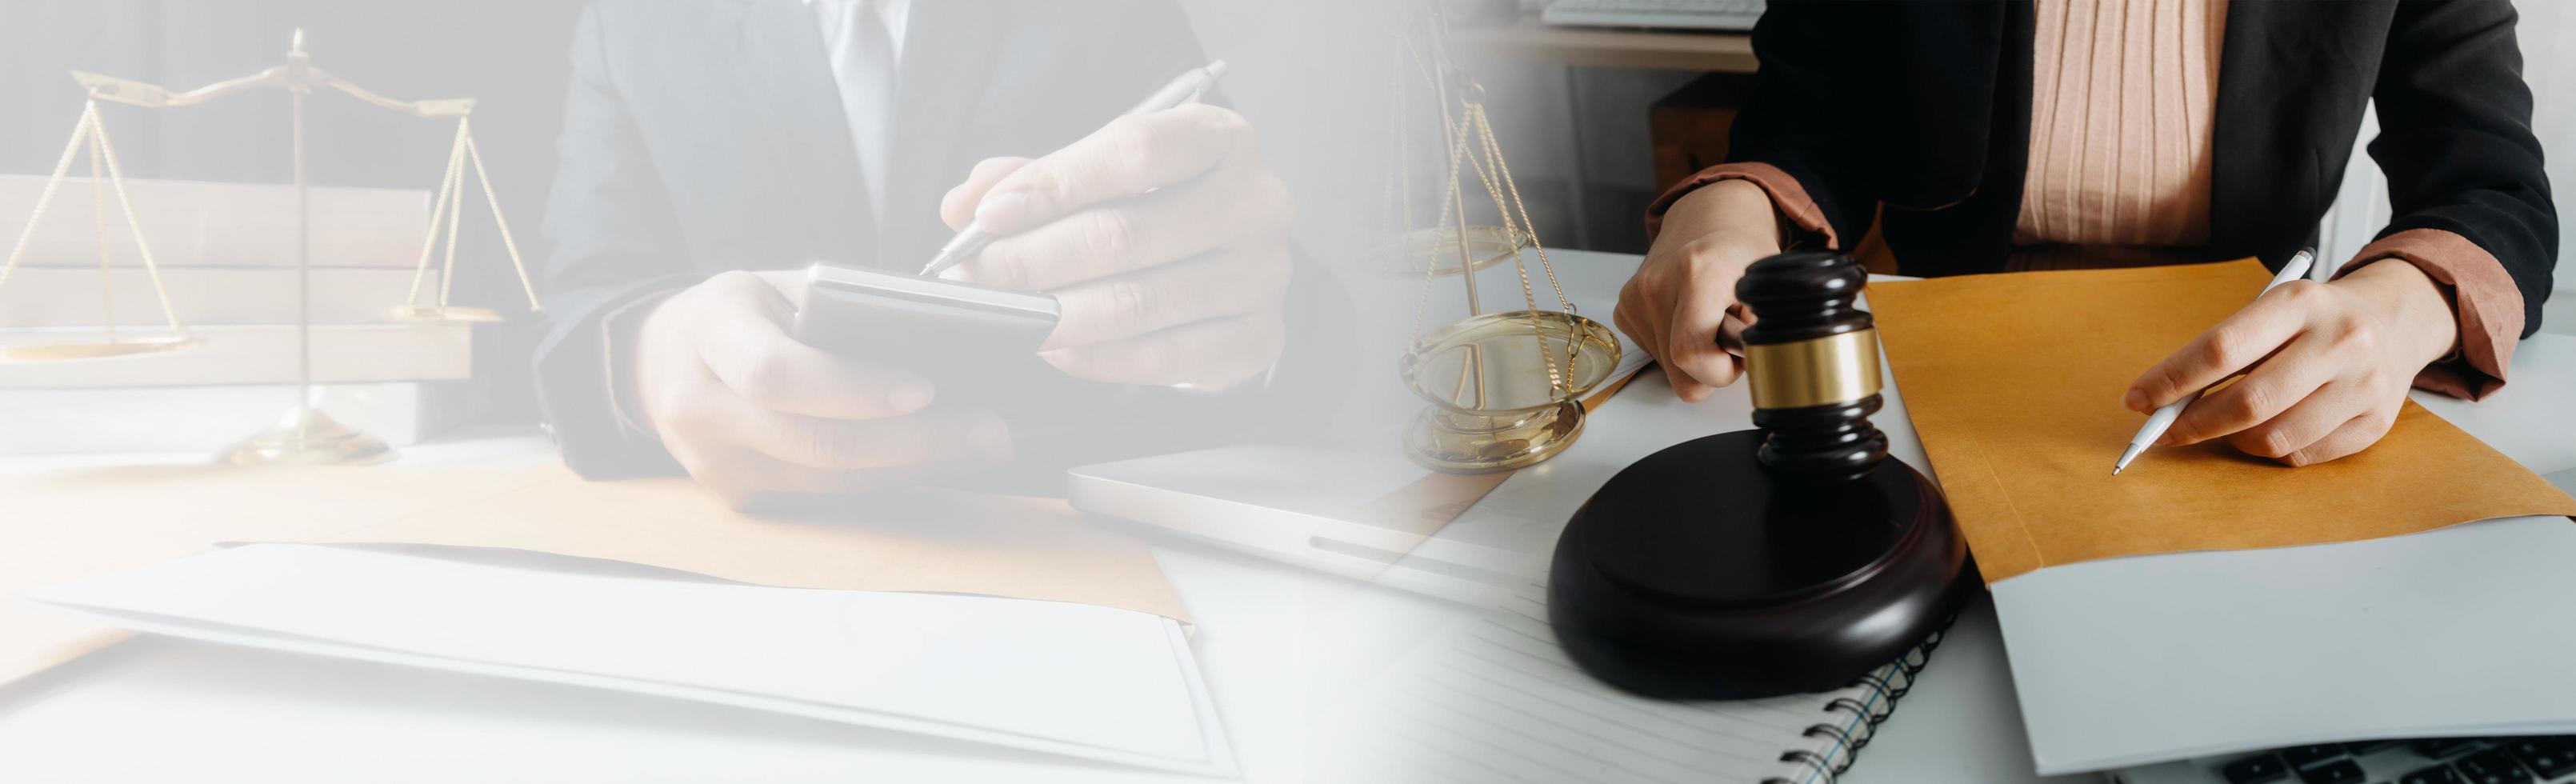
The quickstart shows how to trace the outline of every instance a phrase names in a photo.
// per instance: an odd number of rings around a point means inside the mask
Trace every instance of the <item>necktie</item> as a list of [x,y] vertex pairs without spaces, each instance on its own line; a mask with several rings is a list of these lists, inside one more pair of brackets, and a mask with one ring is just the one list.
[[896,107],[896,65],[893,52],[895,44],[873,0],[851,0],[847,5],[830,58],[855,146],[871,211],[882,218],[892,132]]

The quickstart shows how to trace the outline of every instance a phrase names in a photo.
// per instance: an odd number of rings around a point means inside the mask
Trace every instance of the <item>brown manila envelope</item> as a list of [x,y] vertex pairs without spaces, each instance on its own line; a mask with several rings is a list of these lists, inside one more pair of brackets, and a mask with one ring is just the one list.
[[2299,469],[2243,454],[2220,439],[2187,447],[2153,447],[2116,478],[2109,469],[2145,419],[2119,402],[2135,376],[2254,299],[2271,275],[2251,259],[2213,264],[2125,269],[2011,273],[1872,284],[1866,293],[1896,386],[1986,581],[1996,582],[2052,565],[2137,554],[2307,545],[2415,533],[2469,521],[2519,515],[2576,515],[2576,501],[2504,455],[2410,401],[2384,439],[2359,454]]

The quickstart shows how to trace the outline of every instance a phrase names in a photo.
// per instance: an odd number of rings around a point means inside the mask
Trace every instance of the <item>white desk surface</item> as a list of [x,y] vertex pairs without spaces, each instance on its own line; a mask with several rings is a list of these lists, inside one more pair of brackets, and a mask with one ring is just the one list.
[[[1123,781],[1187,779],[730,708],[589,690],[143,637],[0,690],[0,767],[12,781],[614,781]],[[1417,640],[1459,607],[1303,573],[1263,560],[1177,541],[1155,540],[1157,557],[1200,626],[1194,645],[1250,781],[1303,781],[1307,760],[1333,751],[1312,746],[1319,701],[1338,698],[1374,658]],[[1957,622],[1922,679],[1843,781],[1855,784],[2007,784],[2096,780],[2034,776],[1990,603],[1980,599]],[[1520,472],[1466,514],[1561,521],[1617,469],[1658,448],[1699,435],[1749,427],[1741,386],[1698,405],[1682,404],[1651,370],[1595,415],[1581,441],[1546,464]],[[2509,394],[2560,394],[2576,387],[2576,338],[2546,336],[2525,344]],[[541,439],[516,435],[413,448],[391,467],[463,460],[543,460],[551,450]],[[2525,462],[2543,473],[2576,466],[2576,441],[2562,422],[2526,431]],[[1635,257],[1557,252],[1559,268],[1609,276]],[[1921,455],[1901,415],[1893,410],[1876,418],[1908,460]],[[2418,396],[2439,413],[2467,425],[2480,416],[2477,406]],[[0,470],[23,470],[38,463],[0,460]]]

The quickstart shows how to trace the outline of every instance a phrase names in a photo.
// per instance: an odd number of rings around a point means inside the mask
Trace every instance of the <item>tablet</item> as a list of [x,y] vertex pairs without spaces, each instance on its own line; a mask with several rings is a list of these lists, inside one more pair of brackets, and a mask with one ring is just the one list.
[[794,336],[810,345],[860,354],[903,350],[907,345],[929,349],[927,355],[949,357],[977,351],[1007,351],[1018,354],[1033,353],[1051,332],[1059,316],[1058,302],[1050,296],[978,286],[967,283],[817,263],[807,269],[808,287],[796,317]]
[[931,307],[942,307],[1028,320],[1041,320],[1051,327],[1060,314],[1055,298],[1046,295],[993,288],[955,281],[817,263],[807,270],[809,286],[827,292],[836,299],[872,298]]
[[1050,376],[1061,376],[1035,355],[1054,328],[1059,316],[1058,302],[1051,296],[818,262],[807,269],[807,285],[795,319],[793,334],[799,341],[856,359],[904,368],[930,378],[943,399],[990,398]]

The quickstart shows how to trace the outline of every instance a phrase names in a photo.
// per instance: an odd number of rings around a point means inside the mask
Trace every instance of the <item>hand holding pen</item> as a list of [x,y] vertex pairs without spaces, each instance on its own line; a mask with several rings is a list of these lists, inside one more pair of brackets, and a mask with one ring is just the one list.
[[[2152,417],[2114,467],[2117,474],[2150,445],[2181,446],[2224,437],[2240,451],[2298,467],[2349,456],[2378,441],[2394,423],[2417,373],[2453,350],[2458,341],[2456,319],[2446,291],[2413,265],[2401,259],[2381,259],[2328,283],[2302,279],[2288,267],[2253,303],[2214,326],[2137,378],[2123,396],[2123,406]],[[2240,373],[2237,382],[2202,396],[2202,391]],[[2290,265],[2302,268],[2313,252],[2303,251]],[[2154,431],[2160,420],[2171,424],[2160,435]]]
[[1285,299],[1291,268],[1287,232],[1294,209],[1284,184],[1265,166],[1251,124],[1230,109],[1189,102],[1223,66],[1216,64],[1188,73],[1107,126],[1042,158],[988,158],[942,200],[941,215],[950,226],[990,238],[938,276],[995,287],[1053,294],[1062,314],[1039,356],[1076,378],[1123,384],[1221,389],[1263,376],[1278,362],[1285,340]]
[[[1168,110],[1199,101],[1227,69],[1225,62],[1219,59],[1206,66],[1186,72],[1144,99],[1121,116],[1130,117]],[[917,274],[925,277],[939,275],[981,251],[993,238],[979,219],[969,219]],[[999,162],[1022,161],[1026,159],[990,159],[978,165],[975,175],[962,189],[981,180],[988,167]]]

